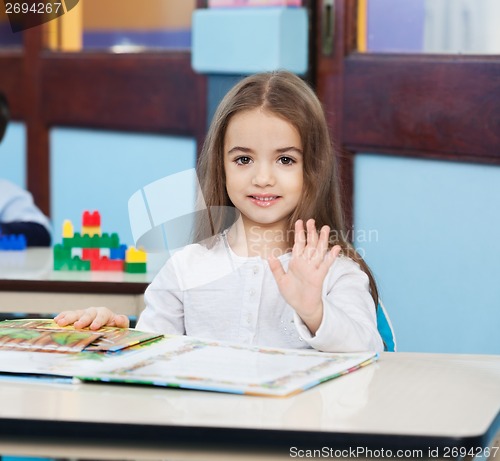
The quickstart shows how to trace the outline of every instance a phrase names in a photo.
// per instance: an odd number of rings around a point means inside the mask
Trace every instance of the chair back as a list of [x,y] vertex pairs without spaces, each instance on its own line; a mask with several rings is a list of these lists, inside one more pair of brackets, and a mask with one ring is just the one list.
[[380,299],[377,308],[377,324],[378,330],[382,338],[384,345],[384,351],[391,352],[395,352],[397,349],[397,345],[393,327],[387,312],[381,300]]

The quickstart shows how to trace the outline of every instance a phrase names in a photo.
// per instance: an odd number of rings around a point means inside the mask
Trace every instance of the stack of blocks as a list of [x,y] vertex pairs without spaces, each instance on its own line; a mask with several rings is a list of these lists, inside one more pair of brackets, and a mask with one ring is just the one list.
[[0,250],[15,251],[21,251],[26,250],[27,246],[26,236],[22,234],[16,235],[12,234],[10,235],[0,235]]
[[85,211],[82,217],[82,228],[81,233],[74,232],[73,224],[68,220],[64,220],[62,233],[63,243],[54,245],[54,270],[99,271],[122,271],[130,273],[146,273],[146,263],[147,257],[145,252],[120,243],[119,236],[115,233],[109,234],[101,232],[101,218],[98,211],[91,212]]

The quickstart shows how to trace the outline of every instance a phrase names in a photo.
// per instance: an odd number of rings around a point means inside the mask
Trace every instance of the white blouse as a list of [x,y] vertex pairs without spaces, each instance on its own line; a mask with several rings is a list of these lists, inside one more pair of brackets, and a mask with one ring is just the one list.
[[[211,249],[199,244],[190,245],[175,253],[166,263],[147,289],[145,295],[146,306],[137,323],[137,329],[168,334],[184,334],[195,337],[231,341],[243,344],[290,348],[312,348],[326,352],[383,351],[383,344],[377,329],[375,306],[369,290],[369,279],[356,262],[346,257],[338,257],[330,269],[323,285],[323,297],[324,311],[321,324],[314,337],[294,310],[281,295],[267,261],[259,257],[242,257],[235,254],[230,248],[223,233]],[[288,253],[279,258],[286,271],[292,254]]]

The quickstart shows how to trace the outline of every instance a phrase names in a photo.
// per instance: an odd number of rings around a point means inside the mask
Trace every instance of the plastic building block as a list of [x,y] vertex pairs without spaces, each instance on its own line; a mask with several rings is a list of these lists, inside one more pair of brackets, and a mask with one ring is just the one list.
[[128,263],[146,263],[147,258],[147,254],[143,251],[136,248],[132,246],[127,249],[126,254],[125,261]]
[[82,251],[82,259],[85,260],[97,260],[101,257],[99,248],[83,248]]
[[101,227],[97,226],[82,226],[81,234],[84,235],[94,236],[95,235],[101,235]]
[[147,271],[146,263],[134,262],[125,262],[124,271],[127,273],[146,273]]
[[123,244],[122,244],[117,248],[110,248],[110,259],[116,259],[125,260],[127,245]]
[[19,251],[26,250],[27,246],[27,242],[25,237],[22,233],[18,235],[13,234],[9,235],[4,235],[0,236],[0,250],[15,251]]
[[74,235],[74,228],[72,222],[69,220],[65,220],[63,223],[62,233],[62,237],[65,238],[72,238]]
[[54,270],[86,271],[89,271],[91,263],[90,261],[80,259],[77,255],[76,257],[64,259],[54,259]]
[[104,256],[103,258],[91,260],[91,270],[108,271],[124,271],[124,260],[112,260]]
[[[85,211],[82,216],[82,232],[74,232],[72,223],[68,220],[64,221],[63,226],[62,244],[55,245],[53,250],[54,260],[54,270],[88,270],[111,271],[124,271],[125,261],[127,253],[127,245],[121,244],[117,233],[101,233],[101,218],[98,211],[93,212]],[[143,251],[133,250],[130,272],[141,273],[146,272],[146,255]]]
[[100,214],[97,210],[91,213],[88,211],[84,211],[82,217],[82,226],[85,227],[100,227],[101,225],[101,219]]
[[106,233],[99,235],[81,235],[80,233],[76,232],[72,238],[63,238],[63,246],[71,248],[77,247],[86,248],[118,248],[120,244],[118,234],[114,233],[110,235]]
[[84,235],[94,236],[95,235],[101,235],[101,219],[100,214],[97,210],[91,213],[88,211],[84,211],[82,218],[82,225],[81,234]]
[[65,247],[61,244],[56,244],[53,249],[54,260],[60,260],[71,259],[72,254],[71,252],[71,248],[67,248]]

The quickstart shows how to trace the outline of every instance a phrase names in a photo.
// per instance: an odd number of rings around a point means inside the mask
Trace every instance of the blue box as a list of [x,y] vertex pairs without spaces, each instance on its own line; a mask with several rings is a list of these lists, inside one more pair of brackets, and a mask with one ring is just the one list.
[[249,74],[280,69],[286,69],[297,74],[303,74],[307,71],[308,57],[308,17],[306,8],[293,8],[278,7],[274,8],[201,9],[197,10],[193,14],[192,37],[192,68],[200,73],[235,74]]

